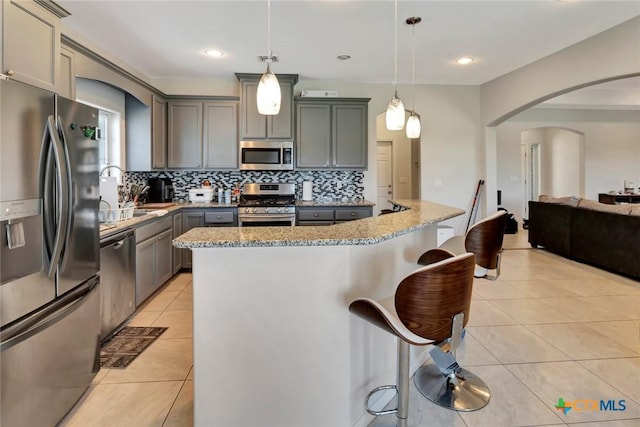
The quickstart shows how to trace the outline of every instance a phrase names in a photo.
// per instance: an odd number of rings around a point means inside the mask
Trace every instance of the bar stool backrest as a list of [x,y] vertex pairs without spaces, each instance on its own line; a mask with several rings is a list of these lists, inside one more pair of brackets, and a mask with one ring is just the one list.
[[395,306],[398,316],[404,325],[415,334],[430,340],[441,341],[450,337],[452,333],[453,316],[464,311],[464,325],[468,323],[475,266],[474,254],[466,253],[427,266],[420,269],[403,279],[396,290],[395,299]]
[[504,233],[508,216],[507,211],[499,211],[474,224],[467,232],[465,238],[465,248],[467,252],[471,252],[475,254],[477,264],[487,269],[496,269],[498,265],[498,254],[502,249]]

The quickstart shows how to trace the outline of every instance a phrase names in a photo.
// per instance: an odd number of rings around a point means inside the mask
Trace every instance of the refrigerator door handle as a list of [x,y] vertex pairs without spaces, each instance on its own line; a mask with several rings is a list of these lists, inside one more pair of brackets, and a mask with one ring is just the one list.
[[39,166],[39,186],[40,194],[43,200],[43,227],[45,254],[48,265],[51,265],[55,236],[55,225],[56,219],[53,213],[55,212],[55,195],[53,192],[54,187],[53,176],[54,172],[52,140],[49,127],[47,124],[43,133]]
[[47,128],[51,139],[55,163],[56,175],[56,185],[58,192],[58,199],[56,208],[55,235],[51,254],[48,277],[53,279],[60,261],[64,245],[64,241],[68,232],[68,222],[65,210],[68,210],[69,202],[69,190],[66,181],[68,178],[68,170],[66,161],[63,158],[65,152],[58,134],[53,116],[49,116],[47,123]]
[[37,315],[24,321],[23,323],[10,328],[12,330],[3,331],[5,336],[0,339],[0,353],[28,339],[43,330],[60,321],[78,309],[89,296],[94,289],[99,283],[97,279],[86,283],[57,301]]
[[[73,220],[73,208],[75,204],[73,186],[73,182],[71,174],[71,163],[70,161],[66,135],[64,129],[64,124],[61,116],[57,116],[57,121],[56,123],[59,133],[63,156],[62,159],[65,163],[66,174],[63,185],[64,187],[63,191],[66,191],[68,196],[66,205],[62,206],[62,214],[65,218],[66,224],[64,231],[63,248],[67,248],[71,235],[71,231]],[[60,264],[64,262],[65,251],[61,251]]]

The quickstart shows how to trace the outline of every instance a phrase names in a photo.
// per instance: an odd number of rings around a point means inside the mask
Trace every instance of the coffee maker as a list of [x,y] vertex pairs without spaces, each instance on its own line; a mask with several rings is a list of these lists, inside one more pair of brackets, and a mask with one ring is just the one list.
[[172,182],[170,178],[165,177],[163,178],[149,178],[147,182],[149,188],[147,196],[147,201],[151,203],[157,203],[172,202],[174,197],[174,190]]

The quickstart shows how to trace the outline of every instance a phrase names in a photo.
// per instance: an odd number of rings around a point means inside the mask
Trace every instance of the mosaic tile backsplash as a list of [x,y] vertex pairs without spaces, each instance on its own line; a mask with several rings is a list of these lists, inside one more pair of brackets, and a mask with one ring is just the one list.
[[242,184],[246,182],[262,182],[267,183],[284,182],[296,184],[297,199],[302,199],[302,182],[307,181],[313,181],[313,199],[319,201],[350,199],[362,199],[364,192],[364,173],[359,171],[231,171],[227,172],[221,171],[166,171],[154,172],[125,172],[126,184],[145,184],[148,178],[155,177],[167,177],[172,180],[176,199],[188,200],[188,190],[201,187],[203,180],[209,180],[214,188],[230,189],[236,184]]

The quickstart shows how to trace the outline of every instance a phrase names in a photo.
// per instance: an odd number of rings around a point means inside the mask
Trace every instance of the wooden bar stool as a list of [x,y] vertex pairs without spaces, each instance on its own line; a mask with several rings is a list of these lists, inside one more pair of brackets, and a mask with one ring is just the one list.
[[[430,250],[426,252],[418,259],[417,263],[421,265],[427,265],[436,260],[441,259],[442,254],[438,252],[443,249],[455,254],[461,254],[469,251],[475,255],[477,267],[476,266],[475,277],[491,280],[496,280],[500,274],[500,267],[504,234],[508,216],[507,211],[499,211],[475,223],[464,235],[454,236],[445,241],[439,248]],[[495,270],[495,275],[488,275],[489,270]]]
[[[455,410],[466,411],[478,409],[486,405],[490,397],[489,389],[481,379],[459,366],[455,360],[455,350],[460,341],[462,328],[467,323],[471,300],[475,262],[474,254],[468,253],[455,256],[449,252],[442,251],[443,259],[413,272],[401,281],[394,296],[378,301],[367,298],[357,298],[348,306],[351,312],[398,337],[397,385],[378,387],[369,394],[365,403],[368,412],[374,415],[396,414],[396,426],[407,426],[409,391],[409,345],[422,346],[432,344],[436,345],[430,352],[436,365],[426,365],[419,369],[414,379],[417,388],[425,397],[442,406]],[[393,388],[397,394],[398,408],[382,411],[370,410],[369,400],[376,392]]]

